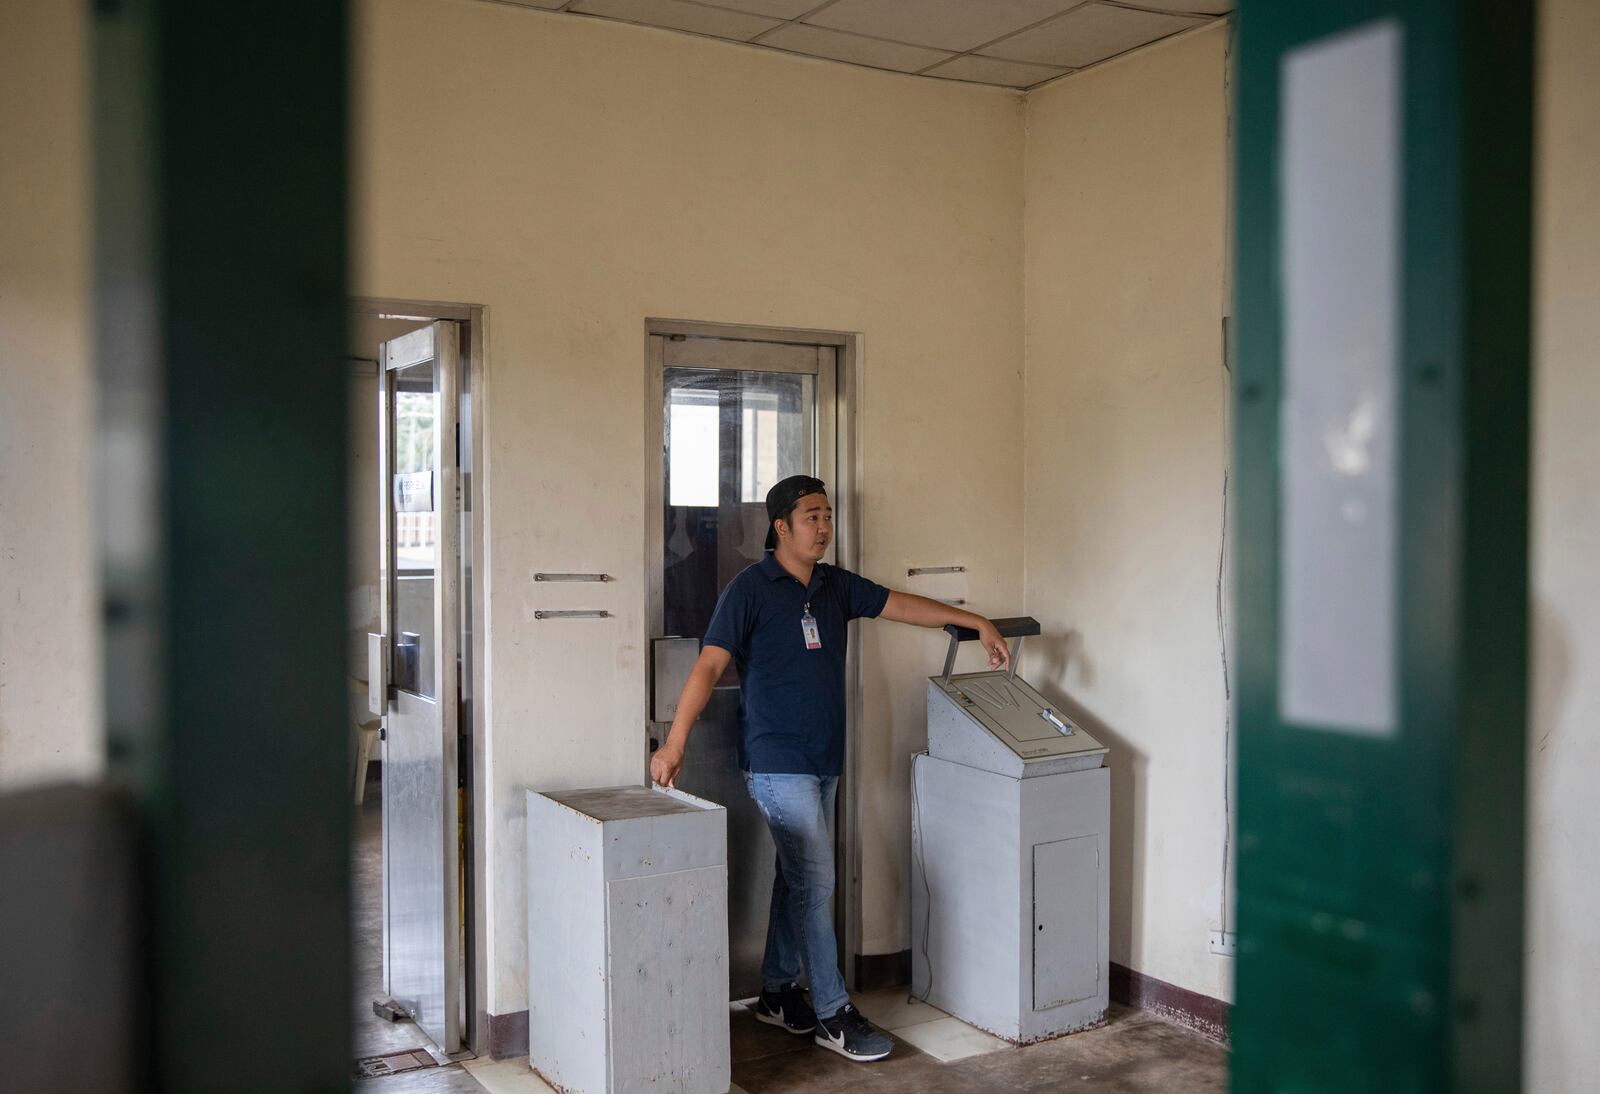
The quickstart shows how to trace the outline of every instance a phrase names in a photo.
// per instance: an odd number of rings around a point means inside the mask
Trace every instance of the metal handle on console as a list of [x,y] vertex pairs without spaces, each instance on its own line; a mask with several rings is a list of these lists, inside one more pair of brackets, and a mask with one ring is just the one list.
[[[1016,645],[1012,648],[1007,677],[1008,681],[1014,677],[1025,637],[1042,633],[1038,620],[1031,617],[1010,617],[990,621],[996,628],[1002,638],[1016,638]],[[950,624],[943,628],[952,637],[941,677],[942,682],[947,683],[952,672],[960,643],[978,639],[977,629]]]

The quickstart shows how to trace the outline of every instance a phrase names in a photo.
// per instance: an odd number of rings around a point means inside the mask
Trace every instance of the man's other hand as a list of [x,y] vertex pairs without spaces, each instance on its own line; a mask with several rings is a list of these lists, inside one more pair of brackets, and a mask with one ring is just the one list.
[[684,751],[680,748],[676,748],[669,743],[658,749],[651,759],[650,766],[651,779],[657,786],[674,787],[676,778],[684,762]]

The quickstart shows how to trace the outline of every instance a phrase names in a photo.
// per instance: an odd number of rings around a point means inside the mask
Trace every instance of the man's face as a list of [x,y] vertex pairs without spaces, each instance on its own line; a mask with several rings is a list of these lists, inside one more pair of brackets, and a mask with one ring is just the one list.
[[779,521],[781,538],[791,553],[811,562],[821,561],[830,545],[833,533],[833,510],[826,494],[818,493],[804,496],[797,503],[787,524],[788,536],[782,536],[783,521]]

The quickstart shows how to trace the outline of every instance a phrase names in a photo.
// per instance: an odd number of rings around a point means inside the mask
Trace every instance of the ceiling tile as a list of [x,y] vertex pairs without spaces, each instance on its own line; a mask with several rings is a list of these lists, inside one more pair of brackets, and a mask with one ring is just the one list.
[[1022,63],[976,55],[963,55],[928,72],[929,76],[1023,88],[1063,75],[1072,70],[1066,68]]
[[857,36],[813,26],[790,23],[761,38],[760,44],[814,56],[903,72],[915,72],[953,56],[948,52]]
[[702,0],[713,6],[737,10],[743,12],[787,20],[796,18],[819,6],[822,0]]
[[779,20],[714,8],[684,0],[582,0],[570,10],[578,13],[738,40],[748,40],[780,24]]
[[1205,22],[1203,17],[1183,17],[1117,8],[1095,3],[1076,10],[1050,22],[984,48],[984,55],[1012,60],[1081,68]]
[[1082,0],[840,0],[805,21],[812,24],[911,44],[957,51],[971,49],[1068,9]]

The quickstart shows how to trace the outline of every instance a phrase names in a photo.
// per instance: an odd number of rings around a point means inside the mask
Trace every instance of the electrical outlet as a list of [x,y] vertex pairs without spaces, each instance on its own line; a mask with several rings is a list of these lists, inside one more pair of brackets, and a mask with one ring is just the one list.
[[1235,956],[1236,948],[1236,932],[1212,931],[1208,933],[1210,953],[1231,957]]

